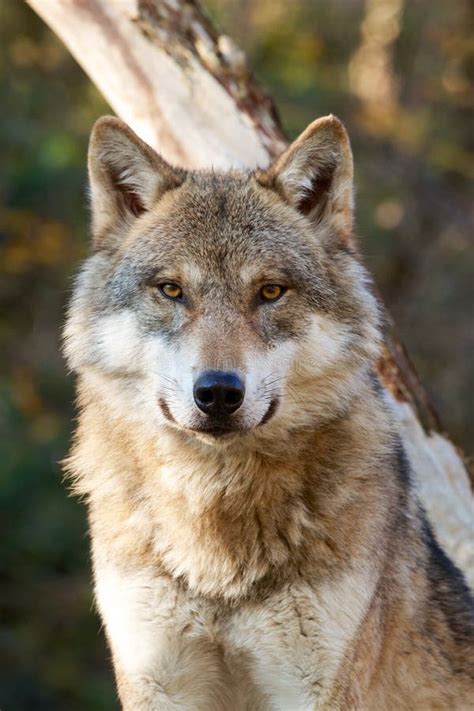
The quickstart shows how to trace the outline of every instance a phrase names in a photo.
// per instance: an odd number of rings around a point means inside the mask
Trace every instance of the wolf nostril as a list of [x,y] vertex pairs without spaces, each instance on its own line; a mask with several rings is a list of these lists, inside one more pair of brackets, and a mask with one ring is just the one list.
[[199,409],[206,414],[216,417],[229,415],[236,411],[241,405],[244,399],[245,390],[244,385],[240,378],[234,373],[222,371],[205,371],[197,380],[194,386],[194,400]]
[[240,390],[234,389],[236,390],[232,389],[225,393],[224,401],[226,405],[230,405],[239,404],[242,400],[242,394]]
[[205,404],[209,404],[213,402],[214,398],[214,397],[212,389],[209,389],[201,387],[196,390],[196,394],[199,400]]

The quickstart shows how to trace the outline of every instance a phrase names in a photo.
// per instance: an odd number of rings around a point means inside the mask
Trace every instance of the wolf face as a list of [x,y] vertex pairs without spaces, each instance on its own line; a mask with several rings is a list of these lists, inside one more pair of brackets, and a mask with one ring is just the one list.
[[112,417],[126,417],[153,431],[166,426],[213,444],[238,437],[274,437],[279,431],[310,427],[341,413],[356,393],[377,354],[379,338],[377,308],[364,271],[348,242],[352,228],[352,159],[347,135],[341,123],[332,116],[315,121],[269,169],[248,173],[188,172],[170,167],[117,118],[104,117],[95,124],[90,143],[89,166],[92,207],[93,251],[78,277],[65,331],[65,348],[70,366],[101,396]]

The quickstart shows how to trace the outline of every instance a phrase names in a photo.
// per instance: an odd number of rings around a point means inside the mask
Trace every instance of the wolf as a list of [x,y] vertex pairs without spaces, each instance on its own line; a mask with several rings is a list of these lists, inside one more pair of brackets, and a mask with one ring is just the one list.
[[382,336],[381,312],[353,238],[353,163],[348,134],[337,117],[318,118],[269,168],[245,172],[190,171],[172,167],[116,117],[102,117],[94,126],[90,140],[89,164],[93,245],[77,279],[65,329],[65,354],[77,380],[79,418],[73,446],[65,466],[76,493],[84,497],[88,509],[96,600],[110,645],[121,704],[126,711],[466,711],[474,709],[474,623],[472,602],[461,574],[440,548],[418,501],[394,417],[374,371]]

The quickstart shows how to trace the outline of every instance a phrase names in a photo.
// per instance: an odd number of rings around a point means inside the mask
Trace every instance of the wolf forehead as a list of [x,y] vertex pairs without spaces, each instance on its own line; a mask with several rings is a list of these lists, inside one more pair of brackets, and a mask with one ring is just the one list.
[[323,260],[323,252],[320,245],[306,238],[304,222],[274,194],[259,185],[252,174],[234,172],[222,173],[201,171],[188,174],[183,184],[165,194],[138,224],[130,237],[123,246],[122,257],[128,256],[143,264],[175,267],[185,266],[191,274],[190,265],[194,265],[202,274],[213,273],[235,277],[238,271],[244,268],[247,275],[267,271],[263,276],[280,275],[297,280],[314,275],[315,270]]
[[325,228],[311,225],[272,191],[258,183],[253,173],[232,172],[220,173],[210,171],[188,173],[182,184],[164,194],[135,224],[111,260],[99,300],[94,288],[95,310],[114,311],[140,304],[140,314],[152,324],[158,315],[166,318],[156,303],[152,310],[142,297],[146,285],[161,280],[178,281],[185,290],[192,306],[206,305],[213,311],[223,312],[226,306],[251,315],[253,301],[263,283],[275,283],[293,289],[295,297],[265,313],[266,322],[277,321],[283,334],[297,332],[296,324],[303,325],[303,312],[312,311],[328,314],[345,323],[352,323],[360,317],[359,293],[355,300],[354,287],[361,277],[349,278],[348,267],[355,257],[338,239],[336,247],[325,233]]

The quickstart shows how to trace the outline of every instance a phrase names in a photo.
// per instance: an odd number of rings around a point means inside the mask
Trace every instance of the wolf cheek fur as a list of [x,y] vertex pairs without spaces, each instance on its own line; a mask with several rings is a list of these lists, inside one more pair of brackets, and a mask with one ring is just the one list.
[[[65,352],[77,376],[79,419],[74,445],[66,465],[75,490],[85,497],[89,512],[96,597],[111,648],[122,706],[128,711],[185,709],[266,711],[306,709],[384,711],[472,708],[473,635],[468,600],[460,574],[437,548],[411,487],[393,421],[372,373],[380,339],[378,310],[366,274],[352,248],[352,158],[346,131],[334,116],[315,121],[271,168],[253,173],[188,172],[172,168],[118,119],[104,117],[93,128],[89,157],[94,247],[78,278],[65,329]],[[239,380],[206,378],[208,403],[225,401],[222,382],[238,382],[244,402],[228,410],[198,405],[194,385],[203,373],[231,374]]]

